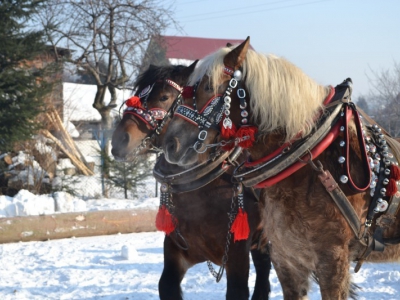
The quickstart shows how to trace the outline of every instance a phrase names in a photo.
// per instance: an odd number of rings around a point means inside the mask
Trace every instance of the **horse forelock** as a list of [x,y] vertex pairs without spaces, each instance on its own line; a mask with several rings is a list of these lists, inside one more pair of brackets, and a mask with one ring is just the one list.
[[181,74],[179,73],[186,67],[182,65],[173,65],[169,66],[151,66],[145,71],[139,75],[134,85],[134,89],[138,91],[152,84],[157,81],[168,79],[172,79],[178,81],[181,79],[177,77]]
[[[282,129],[285,133],[284,141],[288,141],[300,132],[304,135],[308,134],[313,128],[314,124],[314,118],[317,113],[322,107],[323,101],[329,92],[329,88],[318,84],[301,70],[293,64],[282,58],[272,55],[266,55],[258,53],[252,50],[248,50],[246,57],[242,66],[244,84],[251,97],[249,102],[254,123],[258,125],[260,132],[265,134]],[[189,85],[193,85],[197,82],[205,75],[210,76],[210,82],[215,91],[221,83],[224,65],[223,60],[226,54],[231,51],[234,47],[224,47],[209,55],[201,60],[189,79]]]

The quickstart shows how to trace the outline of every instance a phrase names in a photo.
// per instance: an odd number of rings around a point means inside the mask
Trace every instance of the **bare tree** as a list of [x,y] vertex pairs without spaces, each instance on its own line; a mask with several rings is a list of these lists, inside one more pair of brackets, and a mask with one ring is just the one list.
[[[97,92],[92,106],[102,115],[102,129],[110,129],[112,125],[111,110],[116,107],[116,89],[121,88],[129,81],[139,68],[148,42],[152,36],[158,35],[167,27],[171,25],[177,26],[172,17],[172,8],[163,6],[163,0],[50,0],[46,10],[42,11],[40,17],[42,24],[50,28],[47,32],[49,39],[54,47],[65,47],[75,52],[70,61],[79,68],[92,76],[97,86]],[[105,104],[105,96],[107,89],[111,95],[111,101]]]
[[375,107],[373,110],[374,119],[386,129],[388,130],[391,135],[396,137],[400,136],[400,63],[394,62],[393,68],[389,70],[384,70],[379,72],[375,72],[371,70],[373,77],[369,79],[373,89],[369,97],[369,105]]

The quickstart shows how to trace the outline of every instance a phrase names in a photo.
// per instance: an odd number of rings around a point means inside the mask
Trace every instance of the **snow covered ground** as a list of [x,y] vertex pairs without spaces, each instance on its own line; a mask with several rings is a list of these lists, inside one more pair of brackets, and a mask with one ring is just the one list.
[[[158,299],[158,281],[163,268],[163,233],[153,232],[82,238],[76,238],[38,242],[13,243],[0,245],[0,299],[24,299],[29,300],[40,299],[70,299],[139,300]],[[142,197],[136,200],[102,199],[85,201],[74,198],[62,193],[56,197],[49,195],[36,196],[26,191],[22,191],[13,198],[0,196],[0,215],[9,216],[15,211],[22,215],[49,213],[54,213],[51,209],[58,207],[59,211],[73,211],[146,207],[157,208],[159,199]],[[389,300],[400,299],[400,263],[391,263],[371,264],[365,263],[358,274],[353,274],[353,281],[360,286],[359,299],[382,299]],[[211,300],[224,299],[226,284],[225,277],[217,284],[209,272],[206,263],[191,268],[186,275],[182,284],[185,300]],[[272,286],[271,299],[282,299],[282,292],[276,275],[273,270],[270,277]],[[318,288],[313,284],[309,299],[321,299]],[[255,271],[251,264],[249,283],[251,293],[255,282]]]
[[[158,282],[163,266],[162,242],[164,237],[161,232],[105,236],[58,240],[43,242],[34,242],[7,244],[0,245],[0,299],[24,299],[29,300],[40,299],[77,299],[130,300],[139,300],[158,299]],[[354,282],[360,286],[359,299],[400,299],[400,264],[365,264],[358,274],[353,275]],[[224,299],[226,282],[225,278],[218,284],[211,276],[205,263],[192,267],[186,275],[182,284],[185,299],[192,300],[211,300]],[[282,299],[282,292],[274,270],[270,278],[272,285],[271,299]],[[320,299],[318,287],[314,285],[310,294],[310,299]],[[253,267],[250,274],[249,283],[252,291],[255,281],[255,273]],[[121,251],[124,247],[129,251]]]

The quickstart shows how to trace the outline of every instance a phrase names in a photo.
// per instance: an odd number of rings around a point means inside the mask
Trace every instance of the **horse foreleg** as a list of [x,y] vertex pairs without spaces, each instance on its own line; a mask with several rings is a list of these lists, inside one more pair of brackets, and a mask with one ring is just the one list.
[[178,248],[174,242],[167,235],[164,240],[164,268],[161,277],[159,281],[159,295],[161,300],[183,300],[180,284],[188,268],[181,253],[182,250]]
[[331,249],[320,252],[316,274],[320,286],[321,298],[324,300],[339,300],[348,298],[350,289],[350,280],[348,254],[345,248],[337,246]]
[[253,294],[251,300],[265,300],[269,299],[270,287],[269,277],[271,266],[271,261],[268,250],[268,244],[263,249],[259,249],[251,250],[252,259],[256,272],[256,280]]
[[249,299],[249,290],[248,286],[249,268],[250,259],[249,256],[249,247],[246,246],[244,241],[240,241],[235,243],[231,248],[229,252],[229,256],[228,261],[226,265],[227,287],[226,300],[240,300]]
[[283,299],[288,300],[303,300],[308,299],[307,294],[309,287],[309,279],[310,271],[301,265],[294,261],[288,263],[284,260],[274,261],[274,267],[280,282],[282,288],[283,294]]

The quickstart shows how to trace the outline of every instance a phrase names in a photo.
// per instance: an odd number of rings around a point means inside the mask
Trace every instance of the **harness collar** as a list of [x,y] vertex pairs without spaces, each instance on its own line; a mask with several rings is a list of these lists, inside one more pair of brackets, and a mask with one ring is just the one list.
[[[371,174],[365,149],[361,124],[356,108],[350,101],[350,80],[346,80],[342,84],[337,86],[337,101],[329,104],[333,99],[334,94],[333,87],[324,102],[325,105],[329,105],[335,109],[328,114],[323,114],[319,122],[320,124],[317,130],[301,140],[293,140],[285,144],[270,154],[254,162],[245,162],[245,168],[240,172],[235,172],[234,177],[238,180],[243,180],[244,185],[258,188],[262,188],[271,186],[286,178],[304,166],[304,162],[308,160],[316,157],[320,154],[339,136],[340,132],[344,132],[344,156],[340,158],[346,181],[352,189],[359,192],[364,191],[369,187],[370,178]],[[349,158],[348,123],[352,115],[354,117],[364,164],[364,169],[369,175],[367,181],[359,187],[355,185],[351,178],[349,169],[348,156]]]

